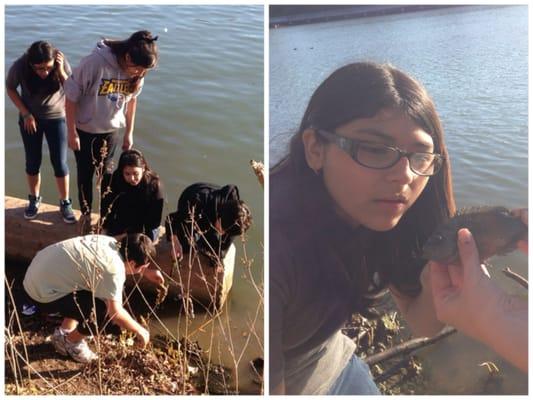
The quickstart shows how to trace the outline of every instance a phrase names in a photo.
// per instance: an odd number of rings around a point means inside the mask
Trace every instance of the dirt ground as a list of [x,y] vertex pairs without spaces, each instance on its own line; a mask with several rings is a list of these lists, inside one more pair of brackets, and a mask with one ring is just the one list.
[[[405,323],[389,302],[384,304],[375,311],[374,317],[355,314],[343,330],[346,335],[354,340],[357,347],[356,353],[361,359],[377,354],[401,344],[411,338]],[[381,393],[390,395],[403,394],[423,394],[426,387],[422,364],[416,356],[407,353],[370,366],[374,379]]]
[[21,321],[23,332],[6,338],[6,358],[5,362],[6,380],[6,394],[64,394],[69,395],[92,394],[188,394],[200,393],[194,386],[200,382],[192,373],[198,370],[189,366],[179,344],[163,348],[166,343],[158,337],[147,349],[138,349],[124,335],[119,338],[108,336],[100,336],[97,344],[94,339],[89,342],[94,351],[99,347],[99,360],[87,365],[81,364],[57,353],[50,342],[50,337],[58,321],[44,320],[39,316],[25,317]]
[[60,323],[60,319],[38,313],[31,316],[24,316],[20,312],[14,313],[13,304],[18,304],[17,310],[24,301],[24,295],[21,289],[20,273],[10,273],[6,271],[9,290],[6,286],[5,309],[5,394],[14,395],[152,395],[223,394],[236,394],[229,386],[231,371],[219,365],[206,365],[207,354],[195,343],[176,342],[161,336],[154,336],[146,349],[139,349],[134,344],[133,338],[124,334],[120,336],[102,335],[89,341],[90,347],[99,354],[99,359],[87,365],[81,364],[57,353],[50,342],[50,338],[54,330]]

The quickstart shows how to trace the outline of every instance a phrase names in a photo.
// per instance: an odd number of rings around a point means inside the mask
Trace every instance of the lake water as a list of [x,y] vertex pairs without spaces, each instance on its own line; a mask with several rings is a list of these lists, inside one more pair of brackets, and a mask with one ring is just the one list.
[[[312,92],[335,69],[347,63],[364,60],[391,63],[414,76],[424,84],[433,98],[445,129],[445,138],[451,158],[455,194],[458,207],[474,205],[502,205],[510,208],[528,206],[528,6],[498,7],[471,6],[290,27],[270,30],[270,164],[274,165],[286,152],[288,140],[298,127]],[[485,347],[461,335],[455,335],[421,354],[429,367],[425,370],[429,377],[429,394],[468,394],[481,393],[504,394],[527,394],[527,377]],[[515,251],[507,256],[492,259],[495,279],[508,290],[526,297],[525,291],[496,270],[508,265],[527,277],[527,257]],[[478,364],[491,360],[499,366],[503,379],[486,385],[487,370]]]
[[[231,6],[159,6],[70,6],[7,6],[5,10],[5,71],[35,40],[49,40],[66,55],[73,67],[78,65],[80,59],[91,52],[97,41],[104,37],[123,40],[136,30],[146,29],[159,36],[160,62],[156,69],[148,74],[138,103],[133,145],[143,151],[152,169],[159,173],[165,186],[166,200],[164,215],[175,210],[179,194],[189,183],[204,181],[222,184],[233,183],[239,186],[241,198],[249,203],[255,223],[249,231],[246,246],[247,257],[254,260],[251,269],[254,280],[261,286],[263,281],[263,192],[249,166],[249,159],[263,160],[263,81],[263,5]],[[244,255],[241,243],[237,240],[237,254],[233,287],[224,313],[213,323],[206,326],[200,316],[188,329],[191,341],[199,340],[203,350],[212,349],[212,361],[234,366],[230,347],[238,357],[243,353],[238,366],[240,391],[256,392],[259,387],[251,383],[248,362],[263,354],[263,325],[262,302],[251,282],[241,260]],[[27,198],[24,168],[24,154],[17,123],[17,110],[5,95],[5,194]],[[43,159],[42,173],[44,202],[54,203],[58,201],[47,150]],[[77,200],[74,157],[70,151],[69,162],[71,173],[71,196]],[[185,323],[176,324],[176,317],[168,317],[165,322],[171,330],[183,334]]]

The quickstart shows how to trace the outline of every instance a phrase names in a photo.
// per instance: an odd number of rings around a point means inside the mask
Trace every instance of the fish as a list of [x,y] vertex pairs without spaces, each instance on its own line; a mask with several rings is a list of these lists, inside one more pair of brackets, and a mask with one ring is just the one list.
[[520,218],[512,215],[509,209],[499,206],[474,207],[463,209],[435,230],[422,247],[422,257],[428,260],[432,260],[447,264],[458,263],[459,257],[457,243],[457,232],[462,228],[467,228],[472,233],[478,249],[480,261],[484,261],[492,256],[505,254],[515,249],[518,241],[527,238],[528,227]]

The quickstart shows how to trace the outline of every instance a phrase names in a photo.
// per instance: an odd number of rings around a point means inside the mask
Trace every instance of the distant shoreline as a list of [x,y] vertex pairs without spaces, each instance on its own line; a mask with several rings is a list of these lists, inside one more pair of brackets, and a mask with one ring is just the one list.
[[308,24],[332,21],[387,15],[455,7],[463,7],[466,5],[365,5],[363,6],[330,6],[326,7],[314,6],[302,6],[298,9],[294,6],[289,6],[284,9],[279,8],[274,11],[271,5],[271,15],[269,19],[269,28],[277,28],[296,25]]

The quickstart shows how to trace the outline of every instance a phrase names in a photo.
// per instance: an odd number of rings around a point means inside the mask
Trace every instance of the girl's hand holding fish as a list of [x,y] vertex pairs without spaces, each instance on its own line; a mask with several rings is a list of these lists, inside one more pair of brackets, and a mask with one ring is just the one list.
[[[461,263],[451,264],[446,264],[430,260],[430,278],[436,314],[438,319],[443,322],[452,325],[464,333],[472,337],[479,337],[486,328],[485,321],[489,316],[483,315],[491,301],[497,302],[499,297],[505,293],[492,281],[486,267],[480,263],[478,251],[473,237],[468,229],[461,229],[458,233],[458,250]],[[476,320],[471,319],[473,314],[477,316]]]
[[[507,294],[497,285],[492,281],[484,265],[480,263],[478,251],[475,241],[469,230],[464,228],[459,230],[457,243],[460,263],[447,265],[439,262],[430,261],[430,279],[434,304],[437,318],[443,322],[452,325],[465,334],[484,343],[521,370],[527,371],[527,346],[528,342],[527,333],[527,302],[518,297]],[[527,225],[527,209],[522,219]],[[523,243],[520,248],[524,248]]]

